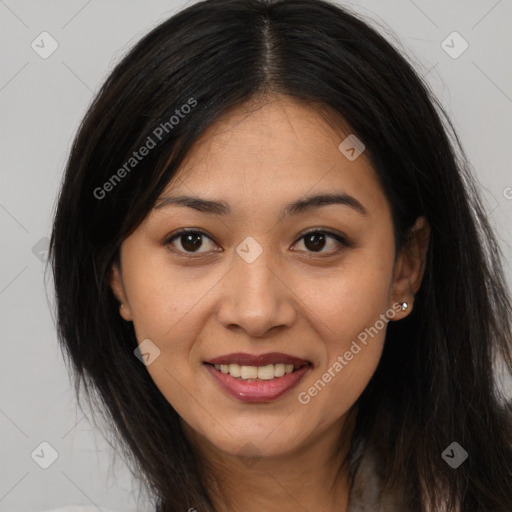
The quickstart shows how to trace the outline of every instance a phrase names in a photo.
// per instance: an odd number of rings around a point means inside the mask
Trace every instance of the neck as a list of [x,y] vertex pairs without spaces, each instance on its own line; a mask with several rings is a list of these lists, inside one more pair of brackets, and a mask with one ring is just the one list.
[[[238,456],[229,454],[218,449],[184,423],[184,430],[205,461],[210,481],[208,485],[217,512],[280,512],[291,509],[306,510],[321,510],[325,512],[347,512],[350,492],[347,468],[343,465],[349,446],[350,435],[353,427],[352,417],[347,414],[325,431],[320,432],[315,438],[287,453],[276,456],[257,456],[242,459]],[[342,429],[343,433],[341,450],[339,446]]]

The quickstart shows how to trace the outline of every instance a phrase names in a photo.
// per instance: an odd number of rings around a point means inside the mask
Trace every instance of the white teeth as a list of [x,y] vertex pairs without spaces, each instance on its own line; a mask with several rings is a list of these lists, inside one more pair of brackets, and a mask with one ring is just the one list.
[[254,366],[246,366],[242,365],[240,369],[240,377],[243,379],[256,379],[258,376],[258,367]]
[[286,369],[286,365],[284,364],[277,364],[275,365],[274,366],[274,373],[276,377],[280,377],[284,376],[286,372],[285,367]]
[[230,374],[231,376],[245,380],[251,380],[255,379],[266,380],[270,380],[281,377],[294,371],[294,365],[281,363],[262,366],[249,366],[234,363],[230,364],[215,364],[215,369],[226,374]]
[[240,377],[241,373],[241,366],[238,364],[234,363],[229,365],[229,374],[234,377]]
[[257,368],[257,375],[258,379],[263,380],[270,380],[274,378],[275,377],[274,372],[274,366],[275,365],[271,364],[270,365],[262,366]]

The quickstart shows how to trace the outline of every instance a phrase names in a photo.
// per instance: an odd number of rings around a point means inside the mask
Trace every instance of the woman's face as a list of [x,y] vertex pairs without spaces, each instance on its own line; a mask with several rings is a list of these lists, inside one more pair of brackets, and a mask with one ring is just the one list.
[[[113,268],[112,287],[122,304],[122,318],[133,323],[141,351],[148,359],[147,370],[159,389],[185,422],[185,427],[226,453],[235,454],[248,445],[265,456],[287,454],[297,450],[328,432],[339,432],[346,415],[365,388],[381,357],[388,318],[401,319],[409,312],[398,311],[397,302],[411,301],[419,268],[401,256],[394,267],[394,239],[390,209],[368,157],[348,141],[338,148],[349,133],[339,136],[314,111],[282,96],[252,112],[238,109],[210,127],[188,156],[176,177],[137,230],[122,243],[120,268]],[[309,201],[312,197],[327,194],[340,195],[337,202]],[[188,205],[170,200],[179,196],[189,196]],[[223,204],[206,206],[194,201],[201,200]],[[195,232],[188,235],[176,235],[182,228]],[[311,229],[321,232],[305,236]]]

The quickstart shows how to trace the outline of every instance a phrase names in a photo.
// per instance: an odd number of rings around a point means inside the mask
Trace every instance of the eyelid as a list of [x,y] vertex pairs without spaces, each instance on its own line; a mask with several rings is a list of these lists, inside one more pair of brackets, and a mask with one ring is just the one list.
[[[218,245],[212,236],[211,236],[204,230],[200,228],[183,228],[165,237],[162,244],[165,246],[172,245],[172,241],[187,233],[197,233],[202,235]],[[202,255],[204,256],[212,253],[213,252],[221,252],[219,251],[201,252],[193,253],[177,250],[173,250],[174,253],[188,258],[194,258],[198,257]]]
[[326,234],[336,239],[342,243],[346,244],[347,246],[350,245],[348,238],[344,233],[329,229],[330,228],[323,228],[312,228],[305,231],[299,234],[297,241],[304,237],[308,235],[317,233]]
[[309,235],[318,233],[323,234],[335,239],[338,243],[338,247],[335,249],[328,252],[317,252],[319,253],[304,251],[297,251],[305,254],[309,258],[326,258],[338,255],[340,251],[344,248],[348,248],[352,247],[352,243],[349,240],[347,236],[343,233],[326,228],[320,228],[312,228],[304,232],[300,233],[294,245],[300,241],[305,237]]

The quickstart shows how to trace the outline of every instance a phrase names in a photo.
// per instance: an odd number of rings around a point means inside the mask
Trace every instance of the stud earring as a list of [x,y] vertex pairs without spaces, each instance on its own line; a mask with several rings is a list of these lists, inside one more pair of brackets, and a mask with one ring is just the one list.
[[402,302],[401,305],[401,310],[403,311],[407,310],[408,306],[409,306],[407,302]]

